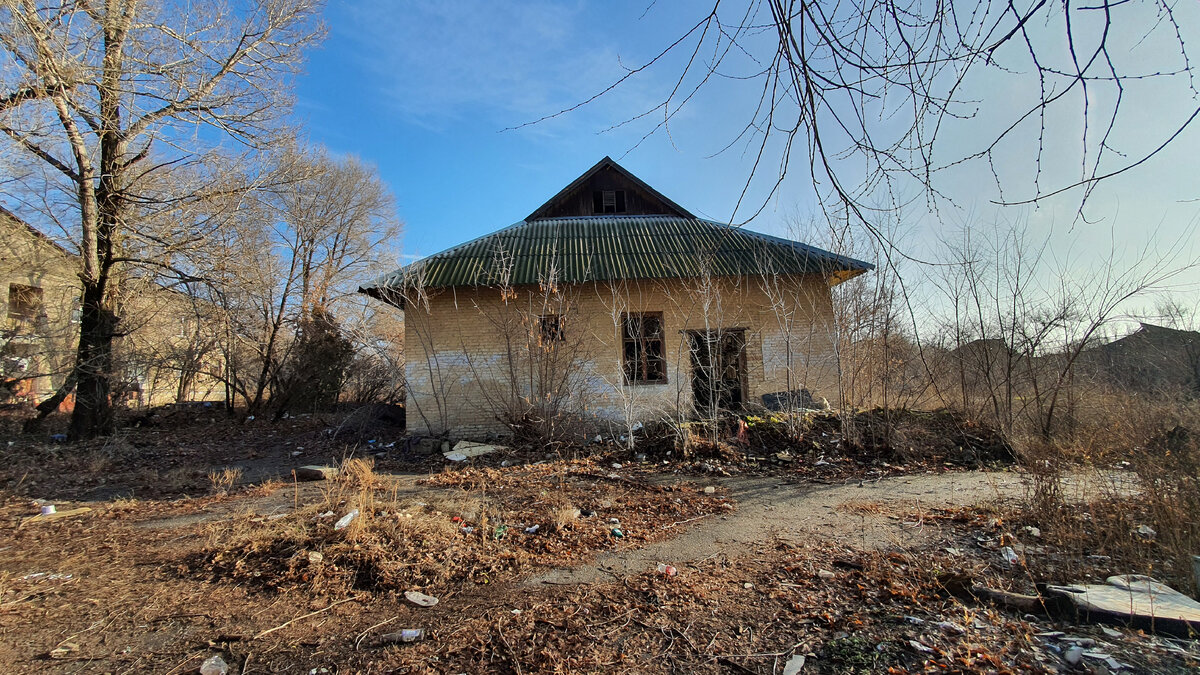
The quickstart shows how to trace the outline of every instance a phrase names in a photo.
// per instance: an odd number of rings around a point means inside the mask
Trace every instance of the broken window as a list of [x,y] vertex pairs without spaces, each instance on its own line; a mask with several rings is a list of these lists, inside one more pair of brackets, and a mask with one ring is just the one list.
[[623,359],[626,384],[662,384],[667,382],[665,366],[662,312],[653,313],[632,313],[623,315]]
[[40,317],[43,310],[43,289],[38,287],[19,284],[9,284],[8,318],[23,321],[31,321]]
[[557,342],[561,342],[565,340],[564,328],[561,315],[544,315],[539,317],[538,321],[539,327],[539,344],[542,346],[549,346]]
[[613,214],[625,213],[627,209],[625,191],[621,190],[598,190],[593,192],[593,213],[599,214],[615,213]]

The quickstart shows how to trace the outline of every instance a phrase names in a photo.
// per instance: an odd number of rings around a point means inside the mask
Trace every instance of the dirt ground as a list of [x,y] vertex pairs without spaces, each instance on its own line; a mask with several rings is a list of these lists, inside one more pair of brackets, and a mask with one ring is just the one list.
[[[423,471],[406,473],[371,451],[397,441],[382,430],[367,430],[351,444],[328,441],[327,420],[285,421],[221,431],[155,429],[123,437],[120,447],[72,449],[15,436],[6,463],[0,546],[0,661],[8,672],[196,673],[205,659],[220,655],[232,673],[483,672],[631,672],[778,673],[802,656],[805,672],[1112,672],[1195,672],[1200,654],[1194,644],[1117,628],[1075,625],[994,608],[947,593],[945,575],[965,575],[999,589],[1029,591],[1050,550],[1020,533],[1028,564],[1008,565],[999,552],[1015,535],[992,515],[991,507],[1025,489],[1020,471],[938,471],[821,481],[792,475],[721,475],[652,462],[574,459],[473,467],[423,460]],[[354,451],[378,459],[335,481],[304,483],[271,481],[293,465],[338,461]],[[52,499],[59,511],[85,507],[91,510],[48,522],[28,521],[37,498]],[[212,487],[207,469],[241,464],[243,476],[226,493]],[[405,590],[419,590],[440,600],[427,609],[404,599]],[[426,632],[414,643],[395,642],[387,635],[418,627]],[[1090,654],[1073,667],[1062,656],[1076,643]],[[332,522],[355,507],[358,523],[338,531]],[[1100,557],[1088,570],[1094,578],[1116,573]]]

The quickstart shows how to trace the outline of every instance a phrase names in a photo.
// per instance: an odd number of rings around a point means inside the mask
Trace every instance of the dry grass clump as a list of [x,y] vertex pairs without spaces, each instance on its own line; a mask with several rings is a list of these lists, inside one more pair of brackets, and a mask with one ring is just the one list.
[[243,476],[243,470],[237,467],[227,467],[220,470],[215,470],[208,472],[208,478],[213,492],[220,493],[226,493],[233,488],[233,486],[241,480]]

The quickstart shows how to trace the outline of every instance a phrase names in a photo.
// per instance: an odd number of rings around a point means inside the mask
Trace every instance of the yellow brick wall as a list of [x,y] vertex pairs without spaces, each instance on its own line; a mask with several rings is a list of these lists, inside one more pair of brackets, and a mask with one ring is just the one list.
[[[464,287],[409,294],[406,300],[405,331],[408,425],[414,433],[434,435],[447,432],[453,437],[480,437],[507,431],[497,419],[508,401],[530,394],[530,321],[543,314],[565,315],[565,344],[572,352],[568,389],[574,406],[597,425],[619,433],[631,423],[665,416],[686,420],[692,408],[690,353],[685,330],[746,329],[746,401],[759,405],[763,394],[805,387],[818,397],[837,398],[831,292],[821,277],[785,279],[731,278],[708,280],[650,280],[569,286],[549,295],[537,287],[517,287],[504,297],[499,289]],[[628,312],[663,312],[667,375],[666,384],[628,385],[624,382],[619,315]]]
[[[56,389],[64,381],[73,362],[78,338],[78,325],[74,311],[79,305],[79,283],[73,258],[68,254],[6,214],[0,214],[0,350],[6,362],[6,374],[11,377],[32,377],[18,385],[16,393],[18,399],[36,402]],[[41,289],[41,310],[37,316],[29,319],[17,317],[9,305],[10,289],[14,284]]]

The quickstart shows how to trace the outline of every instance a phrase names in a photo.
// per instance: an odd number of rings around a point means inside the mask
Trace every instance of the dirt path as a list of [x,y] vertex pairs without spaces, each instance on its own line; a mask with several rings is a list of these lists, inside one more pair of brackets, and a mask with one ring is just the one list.
[[[678,566],[714,555],[735,551],[741,546],[776,537],[795,540],[814,534],[868,550],[899,543],[914,544],[936,533],[930,527],[894,517],[896,512],[919,513],[923,508],[972,504],[1021,492],[1024,478],[1012,472],[970,472],[903,476],[871,482],[839,485],[790,484],[774,477],[734,477],[717,480],[713,483],[728,488],[739,505],[737,511],[694,524],[681,536],[639,549],[601,554],[594,564],[571,568],[557,568],[527,580],[531,584],[559,584],[588,583],[647,569],[662,561]],[[866,509],[846,510],[844,505],[879,505],[884,513],[860,513]]]

